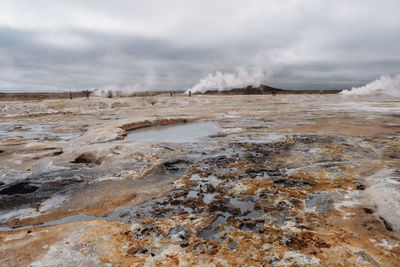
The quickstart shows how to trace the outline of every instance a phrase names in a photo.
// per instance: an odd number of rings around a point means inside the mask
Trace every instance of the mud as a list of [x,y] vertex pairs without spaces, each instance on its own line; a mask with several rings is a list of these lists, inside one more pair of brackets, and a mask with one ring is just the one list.
[[[90,266],[197,265],[228,266],[400,266],[400,221],[399,164],[400,102],[392,99],[346,98],[339,95],[217,96],[171,97],[161,96],[149,98],[50,100],[38,102],[2,102],[0,112],[3,137],[0,144],[0,265],[9,266],[31,265]],[[36,127],[48,129],[49,124],[52,132],[43,136],[23,134]],[[187,132],[180,128],[158,128],[162,125],[179,125],[196,130]],[[140,132],[144,139],[130,139],[129,133]],[[75,137],[64,139],[56,135],[76,133]],[[188,135],[195,138],[186,141]],[[157,135],[148,134],[154,130]]]

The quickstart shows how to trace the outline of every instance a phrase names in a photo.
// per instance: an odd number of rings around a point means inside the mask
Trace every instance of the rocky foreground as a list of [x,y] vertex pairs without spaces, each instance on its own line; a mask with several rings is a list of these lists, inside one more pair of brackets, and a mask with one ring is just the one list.
[[[265,266],[400,266],[400,101],[380,96],[367,98],[332,95],[222,96],[202,95],[173,97],[161,95],[153,97],[55,100],[0,103],[0,266],[139,266],[148,265]],[[217,132],[195,142],[126,141],[124,136],[138,128],[199,122],[214,121],[219,127]],[[177,137],[185,134],[177,131]]]

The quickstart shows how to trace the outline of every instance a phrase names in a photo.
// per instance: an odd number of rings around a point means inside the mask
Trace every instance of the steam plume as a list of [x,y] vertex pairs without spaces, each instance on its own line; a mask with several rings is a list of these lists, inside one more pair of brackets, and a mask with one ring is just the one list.
[[143,87],[138,84],[136,84],[132,86],[107,86],[106,88],[100,89],[95,89],[92,94],[95,96],[102,97],[113,97],[132,96],[139,91],[143,91]]
[[209,74],[201,80],[195,85],[187,90],[186,93],[190,91],[193,93],[203,93],[210,90],[216,90],[220,91],[232,89],[234,88],[245,87],[250,85],[257,86],[261,85],[262,81],[265,79],[266,75],[265,71],[260,68],[258,68],[253,72],[250,73],[243,68],[239,68],[237,73],[223,73],[218,71],[214,74]]
[[396,76],[382,75],[380,78],[361,87],[353,87],[353,88],[349,90],[345,90],[340,93],[343,95],[364,95],[381,93],[397,97],[400,97],[400,74]]

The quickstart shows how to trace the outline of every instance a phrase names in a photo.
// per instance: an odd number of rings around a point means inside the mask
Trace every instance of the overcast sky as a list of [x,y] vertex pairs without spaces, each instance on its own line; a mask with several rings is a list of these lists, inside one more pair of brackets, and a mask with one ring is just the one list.
[[0,92],[13,91],[48,91],[83,90],[95,88],[135,88],[149,90],[183,90],[191,87],[206,75],[217,71],[234,72],[241,67],[249,71],[261,68],[266,72],[265,83],[283,88],[295,89],[320,88],[343,89],[368,82],[383,74],[398,74],[400,69],[400,0],[339,0],[335,1],[293,0],[194,1],[152,0],[143,1],[127,0],[25,0],[0,0]]

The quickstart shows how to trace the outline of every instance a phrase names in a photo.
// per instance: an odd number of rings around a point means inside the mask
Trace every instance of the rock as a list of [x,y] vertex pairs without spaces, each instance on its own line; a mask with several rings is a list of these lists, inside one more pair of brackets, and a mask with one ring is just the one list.
[[173,239],[184,240],[188,237],[188,235],[185,228],[182,226],[177,226],[179,227],[174,227],[170,229],[170,231],[168,235]]
[[153,216],[158,217],[166,216],[164,215],[174,210],[173,208],[159,208],[157,209],[156,209],[152,212]]
[[216,190],[214,186],[210,184],[208,184],[204,187],[206,187],[205,192],[208,193],[214,193]]
[[101,164],[104,159],[104,156],[100,156],[92,152],[85,152],[81,154],[70,163],[93,163],[98,165]]
[[188,242],[184,242],[179,245],[183,248],[190,246],[189,245],[189,243]]
[[136,229],[134,233],[134,235],[135,239],[140,240],[142,240],[146,238],[147,235],[148,237],[151,233],[156,232],[154,226],[152,225],[148,225],[146,226],[142,226]]
[[[235,216],[239,216],[241,213],[241,212],[240,208],[237,208],[232,206],[226,203],[229,203],[229,199],[226,200],[226,201],[218,199],[214,199],[209,205],[209,211],[212,212],[218,211],[227,212]],[[222,202],[223,201],[225,202]]]
[[186,191],[182,191],[176,192],[173,193],[172,198],[178,198],[186,196],[188,193],[187,189]]
[[357,190],[365,190],[366,188],[366,186],[362,184],[358,184],[360,185],[357,185],[356,189],[357,187]]
[[369,214],[373,214],[375,211],[369,208],[365,208],[363,209],[365,213]]
[[186,160],[179,159],[175,159],[173,160],[167,161],[163,163],[163,168],[167,171],[171,172],[175,172],[183,170],[187,168],[189,164],[190,163]]
[[393,229],[392,225],[388,222],[382,217],[379,217],[382,221],[385,227],[388,231],[393,231]]
[[12,185],[8,187],[1,190],[0,193],[2,195],[7,195],[24,194],[28,194],[36,191],[39,187],[31,184],[27,182],[22,182],[18,183],[15,183]]
[[61,150],[57,151],[52,153],[54,154],[51,155],[56,156],[63,154],[63,151]]
[[261,177],[265,176],[265,174],[266,172],[269,176],[269,174],[267,169],[259,168],[247,168],[245,172],[250,178],[254,178],[258,176],[262,176]]
[[148,249],[140,245],[136,245],[128,249],[127,253],[131,255],[140,254],[138,253],[144,254],[148,252]]

